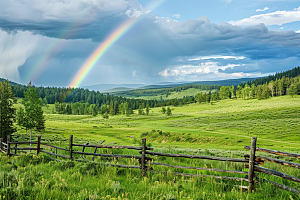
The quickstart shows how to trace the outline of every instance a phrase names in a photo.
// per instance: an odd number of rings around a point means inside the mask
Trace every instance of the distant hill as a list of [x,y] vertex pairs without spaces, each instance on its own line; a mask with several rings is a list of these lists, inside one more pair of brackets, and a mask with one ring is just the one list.
[[248,82],[257,79],[255,78],[242,78],[240,79],[233,79],[223,80],[213,81],[209,81],[181,82],[163,82],[150,85],[140,84],[100,84],[88,86],[84,86],[81,88],[97,91],[99,91],[103,93],[112,93],[125,91],[134,90],[139,89],[137,90],[150,89],[155,89],[172,88],[187,85],[197,84],[198,85],[217,85],[221,86],[234,85],[239,85],[239,84]]
[[[10,81],[9,80],[10,85],[18,85],[20,84]],[[7,79],[0,78],[0,82],[7,81]]]
[[275,74],[267,76],[267,77],[258,78],[256,79],[251,81],[243,82],[240,84],[243,88],[246,83],[249,85],[253,85],[251,84],[257,85],[261,85],[267,83],[269,83],[271,81],[276,81],[276,79],[280,79],[284,77],[292,78],[296,77],[300,75],[300,68],[299,66],[294,68],[293,69],[281,72],[276,72]]
[[184,85],[173,87],[165,87],[161,88],[147,89],[142,89],[138,88],[138,89],[123,91],[109,93],[113,95],[126,97],[131,98],[145,99],[158,100],[164,100],[169,99],[169,95],[174,97],[175,98],[181,98],[184,96],[193,96],[197,93],[202,92],[207,93],[212,92],[216,92],[222,87],[218,85],[209,85],[192,84],[188,85]]
[[96,91],[100,91],[100,92],[104,91],[106,94],[108,90],[119,88],[124,88],[125,90],[126,91],[129,87],[129,89],[133,89],[145,86],[144,84],[98,84],[96,85],[87,86],[83,86],[80,88],[88,89],[92,91],[92,90]]
[[[257,78],[241,78],[239,79],[229,79],[225,80],[209,81],[204,81],[188,82],[170,83],[167,82],[153,85],[150,85],[138,88],[136,89],[155,89],[170,88],[187,85],[214,85],[225,86],[232,85],[236,86],[242,83],[247,83],[245,82],[251,81],[257,79]],[[257,77],[259,78],[261,77]]]
[[119,87],[110,89],[106,90],[100,92],[106,94],[108,93],[112,93],[116,92],[125,91],[133,90],[133,88]]

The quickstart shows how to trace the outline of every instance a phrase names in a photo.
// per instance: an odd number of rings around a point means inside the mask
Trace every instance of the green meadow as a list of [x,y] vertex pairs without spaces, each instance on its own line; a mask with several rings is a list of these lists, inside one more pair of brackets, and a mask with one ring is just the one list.
[[[147,146],[153,147],[155,152],[180,153],[194,155],[201,155],[242,158],[248,151],[244,149],[244,145],[250,145],[251,137],[258,137],[258,147],[290,152],[300,153],[300,96],[284,96],[263,100],[243,100],[231,99],[218,101],[213,104],[197,103],[172,108],[172,115],[168,116],[162,113],[162,108],[151,108],[149,115],[138,115],[136,110],[132,116],[119,115],[111,116],[107,119],[103,119],[101,115],[94,117],[86,115],[67,115],[51,114],[54,108],[54,104],[43,107],[46,121],[46,130],[42,133],[34,132],[34,139],[36,142],[36,136],[42,134],[42,141],[67,148],[69,135],[74,135],[74,143],[83,143],[98,144],[105,139],[105,144],[132,145],[141,146],[141,138],[147,138]],[[238,187],[242,185],[247,186],[245,182],[228,181],[209,178],[174,176],[172,172],[188,173],[223,176],[232,176],[244,178],[244,174],[233,174],[224,172],[201,171],[185,169],[174,169],[162,166],[153,166],[154,170],[163,171],[167,173],[156,173],[148,172],[146,177],[141,177],[141,170],[110,167],[106,163],[139,165],[138,160],[128,159],[112,159],[97,157],[94,162],[61,162],[51,161],[47,155],[43,154],[38,156],[31,154],[15,157],[8,157],[1,153],[0,158],[0,197],[6,199],[299,199],[298,195],[277,188],[267,183],[257,184],[255,193],[250,193]],[[243,164],[217,161],[176,158],[157,157],[153,156],[153,161],[174,165],[247,171]],[[300,176],[300,170],[266,162],[263,167],[283,172],[296,177]],[[260,173],[259,180],[266,179],[300,190],[300,184]],[[114,153],[139,155],[138,151],[130,150],[119,150],[99,149],[98,153],[110,154]],[[16,141],[29,140],[29,133],[19,127],[16,133],[11,138]],[[299,163],[298,159],[285,158],[281,156],[273,156],[258,152],[257,154]],[[85,152],[92,152],[95,150],[87,148]],[[86,156],[88,160],[93,160],[92,156]],[[68,155],[66,151],[57,153]],[[55,151],[49,147],[47,151]],[[82,150],[79,146],[76,150]],[[80,155],[75,156],[80,159]]]
[[[141,138],[147,138],[147,142],[156,147],[164,146],[168,145],[185,148],[206,148],[230,150],[242,150],[244,145],[249,145],[252,137],[258,137],[258,146],[273,149],[299,152],[300,148],[300,96],[291,97],[289,96],[283,96],[262,100],[253,99],[251,100],[239,100],[233,99],[223,100],[216,102],[212,105],[207,103],[185,105],[180,107],[171,107],[172,111],[172,116],[167,116],[161,112],[161,107],[150,109],[149,115],[138,115],[137,113],[130,116],[120,115],[110,116],[109,119],[103,119],[101,115],[94,117],[86,115],[68,115],[50,114],[54,108],[52,104],[44,108],[46,123],[46,131],[42,134],[46,135],[50,134],[59,135],[67,138],[71,134],[78,138],[85,140],[98,141],[106,140],[106,143],[116,143],[120,145],[137,144]],[[25,133],[26,130],[18,129],[18,133]],[[37,132],[36,135],[41,134]]]
[[[194,88],[188,88],[188,89],[180,91],[181,92],[175,92],[177,91],[170,92],[170,93],[166,98],[166,95],[165,94],[161,95],[157,95],[149,96],[150,95],[145,96],[141,95],[137,96],[131,95],[127,95],[122,93],[122,96],[128,98],[140,99],[151,100],[159,100],[157,101],[164,100],[178,99],[182,99],[187,96],[195,96],[196,94],[201,92],[204,93],[208,94],[209,92],[213,93],[216,92],[216,89],[210,90],[206,90]],[[116,92],[116,95],[118,95],[118,92]],[[154,88],[153,90],[155,90]]]

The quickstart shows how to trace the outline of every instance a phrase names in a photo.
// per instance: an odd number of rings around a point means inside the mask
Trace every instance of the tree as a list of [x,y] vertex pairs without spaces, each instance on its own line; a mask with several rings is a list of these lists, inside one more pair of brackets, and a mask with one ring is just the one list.
[[106,112],[102,114],[102,116],[104,119],[108,119],[109,117],[109,116]]
[[128,102],[125,102],[123,106],[124,109],[127,116],[130,115],[129,109]]
[[[34,129],[38,131],[41,131],[45,129],[45,122],[42,108],[42,104],[36,89],[31,86],[31,83],[29,83],[29,86],[26,92],[24,92],[24,98],[22,102],[23,106],[24,104],[24,110],[21,106],[18,115],[18,125],[25,127],[27,129],[25,130],[30,129],[30,141],[31,143],[32,136],[32,129]],[[30,146],[31,148],[31,144],[30,143]]]
[[108,109],[106,104],[102,104],[100,110],[100,112],[103,116],[103,114],[108,112]]
[[162,113],[165,113],[166,111],[165,107],[162,107]]
[[293,96],[292,97],[297,94],[297,87],[295,85],[291,85],[289,89],[289,95]]
[[91,104],[90,107],[91,115],[93,116],[97,116],[98,112],[98,108],[95,104]]
[[150,108],[149,104],[147,104],[146,109],[146,115],[150,114],[149,113]]
[[140,115],[144,115],[145,114],[143,108],[143,106],[141,104],[138,109],[138,114]]
[[13,93],[8,81],[3,81],[5,82],[0,82],[0,137],[4,139],[5,142],[6,140],[8,135],[9,135],[15,132],[16,130],[13,125],[13,123],[15,120],[16,114],[16,110],[13,106],[13,105],[16,101],[16,100]]
[[114,115],[114,105],[112,101],[111,100],[109,107],[109,113],[112,115]]
[[117,115],[119,112],[119,106],[117,101],[115,101],[113,105],[113,109],[114,115]]
[[173,114],[172,113],[170,107],[168,107],[167,110],[166,114],[169,116]]

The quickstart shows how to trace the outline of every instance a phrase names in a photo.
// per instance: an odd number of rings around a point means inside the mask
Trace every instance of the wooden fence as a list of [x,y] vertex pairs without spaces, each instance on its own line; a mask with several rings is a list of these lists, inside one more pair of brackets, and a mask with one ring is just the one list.
[[[7,138],[7,143],[4,143],[2,138],[0,138],[0,148],[1,152],[11,156],[11,155],[20,156],[16,151],[36,151],[37,155],[43,153],[56,157],[49,157],[53,160],[64,161],[56,158],[58,157],[71,160],[91,162],[87,158],[86,160],[85,155],[100,156],[98,157],[125,158],[138,159],[140,164],[141,165],[134,165],[108,164],[110,166],[141,169],[142,176],[146,176],[148,171],[153,172],[166,173],[168,172],[156,171],[151,166],[156,165],[180,169],[206,170],[207,171],[224,172],[236,174],[242,174],[246,176],[244,178],[198,174],[194,174],[174,172],[173,175],[203,177],[210,177],[223,180],[228,180],[243,181],[248,183],[248,186],[239,186],[247,189],[251,193],[255,188],[255,184],[259,184],[258,177],[258,172],[267,174],[300,183],[300,178],[294,177],[284,173],[262,167],[259,167],[266,161],[300,169],[300,164],[262,156],[256,156],[256,151],[259,151],[277,155],[286,156],[300,159],[300,154],[289,153],[256,147],[257,138],[253,137],[251,141],[251,146],[244,146],[245,149],[250,150],[250,154],[246,154],[243,159],[237,158],[227,158],[207,156],[196,155],[176,154],[153,152],[153,148],[147,147],[146,144],[146,139],[142,139],[142,146],[124,146],[102,145],[103,141],[98,145],[92,145],[88,143],[84,144],[73,144],[73,135],[70,135],[69,142],[69,147],[68,149],[41,142],[41,136],[38,136],[38,142],[12,142],[9,135]],[[174,157],[179,158],[200,159],[213,160],[227,162],[245,163],[245,167],[248,168],[248,172],[242,171],[229,170],[210,168],[204,168],[188,166],[178,166],[166,164],[165,163],[153,162],[151,157],[147,157],[146,155],[151,156]],[[98,148],[115,149],[126,149],[139,150],[139,155],[108,154],[102,154],[96,153]],[[280,188],[300,195],[300,190],[285,186],[275,182],[263,179],[262,182],[266,182],[279,187]],[[56,153],[46,151],[40,146],[47,146],[56,149]],[[27,144],[31,144],[36,144],[36,147],[18,147],[18,145]],[[94,153],[85,152],[85,148],[95,148]],[[68,155],[62,155],[57,153],[57,150],[66,151]],[[75,151],[72,147],[83,147],[82,151]],[[77,158],[74,154],[82,155],[83,160]]]
[[[280,151],[272,150],[256,147],[256,142],[257,138],[253,137],[252,139],[251,146],[245,146],[244,148],[248,150],[250,150],[250,155],[245,155],[245,159],[246,158],[250,157],[249,162],[250,163],[245,165],[245,167],[249,169],[249,175],[251,174],[250,171],[263,173],[271,175],[276,177],[280,177],[287,180],[300,183],[300,178],[294,177],[282,172],[277,171],[269,169],[262,167],[258,166],[261,164],[264,164],[265,161],[296,168],[300,170],[300,164],[295,163],[281,160],[268,157],[260,156],[255,156],[256,151],[258,151],[276,155],[287,156],[287,157],[300,158],[300,154],[289,153]],[[300,190],[295,189],[275,182],[263,179],[262,181],[265,182],[270,183],[279,187],[280,188],[300,195]],[[249,188],[254,189],[253,181],[251,184],[249,181]]]

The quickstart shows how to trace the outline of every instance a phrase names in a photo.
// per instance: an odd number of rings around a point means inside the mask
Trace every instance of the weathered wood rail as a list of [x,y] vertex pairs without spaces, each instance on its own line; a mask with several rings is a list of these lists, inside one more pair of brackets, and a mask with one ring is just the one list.
[[[300,154],[291,153],[268,149],[256,147],[256,138],[252,138],[255,142],[249,146],[245,146],[244,148],[248,150],[250,150],[250,155],[246,155],[243,157],[247,158],[249,157],[253,162],[245,165],[246,168],[249,168],[249,172],[252,171],[258,172],[285,179],[291,181],[300,183],[300,178],[295,177],[282,172],[277,171],[262,167],[258,166],[258,164],[264,164],[265,161],[274,163],[299,169],[300,169],[300,164],[273,158],[262,156],[255,156],[255,152],[258,151],[271,154],[289,157],[300,159]],[[276,186],[280,188],[297,194],[300,195],[300,190],[295,189],[275,182],[264,179],[261,181],[269,183]],[[254,185],[253,188],[251,189],[254,189]]]
[[[284,173],[258,166],[264,164],[264,162],[270,162],[299,169],[300,169],[300,164],[263,156],[256,156],[257,151],[283,156],[296,158],[300,159],[300,154],[290,153],[256,147],[257,138],[253,137],[251,141],[251,146],[244,146],[245,149],[250,150],[250,154],[245,154],[244,159],[236,158],[228,158],[197,155],[177,154],[153,152],[154,149],[146,146],[146,139],[142,139],[142,146],[107,145],[102,144],[105,140],[98,144],[73,144],[73,135],[70,135],[69,142],[69,148],[65,148],[41,142],[41,135],[40,135],[37,142],[19,141],[21,142],[12,142],[10,136],[7,137],[7,143],[4,143],[2,138],[0,138],[0,151],[10,156],[12,155],[19,156],[18,151],[36,151],[37,155],[43,153],[49,155],[49,158],[56,161],[65,162],[65,160],[60,160],[56,158],[59,157],[63,159],[72,160],[83,162],[94,162],[94,157],[115,158],[113,159],[124,158],[136,159],[139,160],[140,165],[101,163],[109,166],[127,168],[140,169],[142,176],[147,176],[147,171],[158,173],[170,173],[165,171],[158,171],[153,169],[153,166],[160,166],[178,169],[188,169],[200,171],[222,172],[235,174],[246,175],[245,178],[221,176],[202,174],[196,174],[176,172],[172,172],[173,175],[192,177],[209,177],[224,180],[233,180],[248,183],[248,186],[239,186],[245,188],[250,192],[255,191],[255,184],[264,182],[269,183],[280,188],[300,195],[300,190],[295,189],[269,180],[263,179],[259,182],[258,180],[259,174],[254,172],[264,173],[269,175],[278,177],[295,182],[300,183],[300,178],[289,175]],[[157,162],[154,162],[152,157],[148,156],[165,157],[211,160],[225,162],[245,163],[245,168],[248,168],[248,171],[242,171],[201,167],[187,166],[180,166]],[[106,154],[102,153],[97,153],[97,149],[123,149],[138,150],[140,155]],[[55,149],[55,153],[47,151],[41,146]],[[33,143],[37,147],[20,147],[20,145],[28,145]],[[94,148],[93,153],[84,151],[88,148]],[[58,150],[65,152],[66,155],[58,154]],[[93,156],[91,161],[84,156]],[[75,155],[81,155],[82,159],[78,159]],[[78,151],[78,147],[82,147],[82,151]],[[73,149],[77,146],[77,150]],[[55,156],[54,158],[50,156]]]

